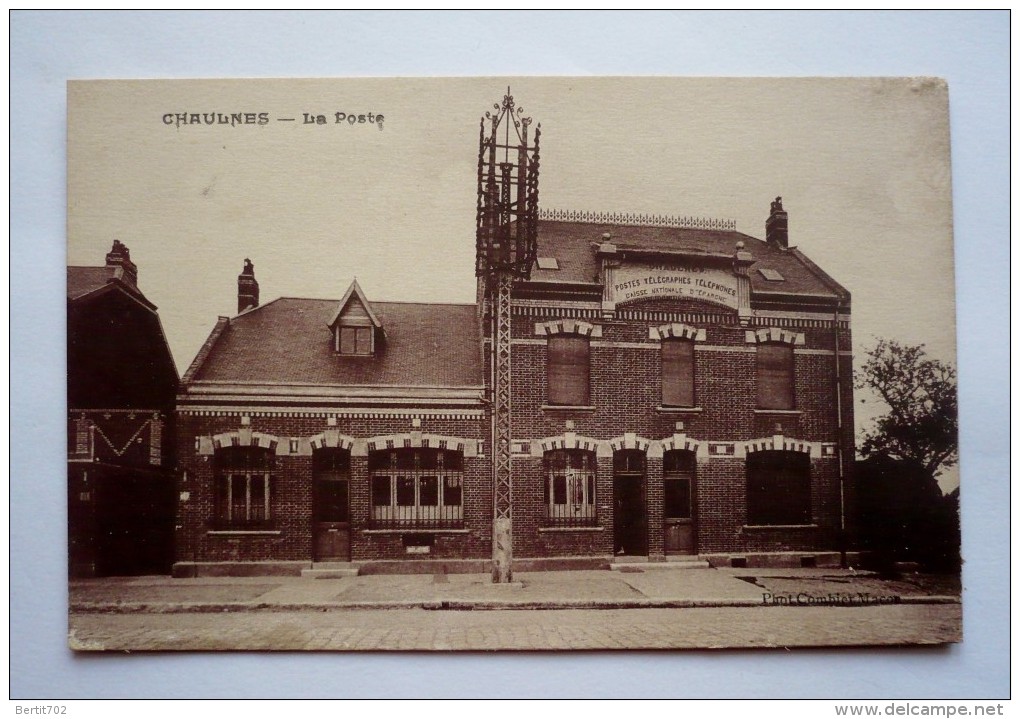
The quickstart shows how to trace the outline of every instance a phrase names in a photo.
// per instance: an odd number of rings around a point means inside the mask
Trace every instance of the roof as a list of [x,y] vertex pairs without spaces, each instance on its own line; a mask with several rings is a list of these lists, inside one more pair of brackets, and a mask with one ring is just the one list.
[[196,381],[308,384],[352,386],[378,385],[436,387],[477,387],[482,385],[481,352],[475,305],[372,302],[372,309],[387,332],[374,357],[342,356],[334,351],[328,324],[336,312],[339,300],[280,298],[230,319],[215,338],[205,358],[198,358],[188,377]]
[[72,301],[77,301],[105,289],[119,288],[155,312],[156,308],[135,286],[115,276],[111,276],[110,268],[105,266],[67,266],[67,300]]
[[333,327],[337,322],[348,305],[352,300],[360,302],[361,306],[374,327],[381,328],[381,324],[373,310],[372,305],[368,300],[360,286],[355,278],[341,300],[335,312],[327,324],[329,327]]
[[75,300],[106,285],[109,275],[106,267],[69,267],[67,269],[67,296],[69,300]]
[[[542,257],[556,257],[560,270],[533,269],[530,280],[538,282],[598,282],[599,266],[594,245],[605,242],[613,243],[619,252],[631,249],[679,251],[701,254],[733,256],[737,242],[744,242],[744,249],[754,260],[749,273],[753,293],[770,293],[830,297],[849,296],[843,288],[795,249],[784,250],[770,245],[761,240],[734,230],[663,227],[540,220],[538,224],[538,255]],[[783,282],[768,281],[759,269],[777,270],[784,278]]]

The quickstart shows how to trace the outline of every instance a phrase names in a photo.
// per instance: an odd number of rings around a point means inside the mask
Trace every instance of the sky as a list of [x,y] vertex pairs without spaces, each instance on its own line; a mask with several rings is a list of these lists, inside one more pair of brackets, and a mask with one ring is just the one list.
[[[355,276],[371,300],[471,303],[474,296],[473,264],[478,121],[510,88],[523,114],[542,124],[540,207],[735,219],[739,231],[761,238],[772,198],[781,195],[790,217],[790,240],[852,293],[855,364],[878,336],[926,346],[931,356],[955,364],[955,341],[948,98],[946,83],[933,79],[446,78],[416,79],[80,82],[68,86],[68,265],[100,265],[114,238],[126,243],[139,270],[139,286],[157,306],[179,371],[184,374],[218,316],[236,313],[236,278],[246,257],[254,261],[263,304],[281,295],[339,299]],[[862,391],[856,404],[859,432],[884,408]]]

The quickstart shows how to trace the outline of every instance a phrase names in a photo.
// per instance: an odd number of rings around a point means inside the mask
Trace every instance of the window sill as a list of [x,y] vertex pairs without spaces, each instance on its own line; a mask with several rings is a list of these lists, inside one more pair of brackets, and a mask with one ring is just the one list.
[[804,412],[800,410],[792,409],[765,409],[757,408],[753,410],[755,414],[791,415],[800,415]]
[[575,532],[603,532],[605,527],[599,526],[581,526],[571,527],[567,526],[561,527],[549,526],[551,527],[538,527],[538,533],[552,533]]
[[546,404],[541,406],[542,411],[572,411],[593,412],[597,408],[593,405],[550,405]]
[[361,530],[361,534],[374,535],[384,535],[407,534],[411,533],[416,534],[469,534],[471,530],[464,528],[433,528],[417,527],[410,525],[405,528],[369,529]]
[[779,530],[804,529],[818,529],[819,525],[811,523],[812,524],[789,524],[743,525],[742,529],[745,530],[756,531]]
[[282,530],[209,530],[206,535],[215,536],[278,536],[282,534]]
[[662,413],[687,414],[696,414],[704,412],[702,407],[661,406],[661,405],[656,407],[656,411]]

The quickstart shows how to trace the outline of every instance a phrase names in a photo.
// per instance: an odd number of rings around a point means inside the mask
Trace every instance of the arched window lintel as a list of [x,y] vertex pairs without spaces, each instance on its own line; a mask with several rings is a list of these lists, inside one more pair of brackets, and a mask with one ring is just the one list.
[[602,327],[581,320],[571,319],[563,319],[537,323],[534,327],[534,333],[538,336],[551,336],[563,334],[573,334],[591,338],[602,338]]
[[679,323],[670,323],[649,328],[649,339],[661,341],[672,339],[687,340],[697,342],[705,342],[707,334],[705,328],[697,328],[692,326]]
[[771,327],[745,331],[745,343],[752,344],[777,343],[792,346],[804,346],[806,343],[805,334],[801,333],[793,332],[789,330],[777,327]]

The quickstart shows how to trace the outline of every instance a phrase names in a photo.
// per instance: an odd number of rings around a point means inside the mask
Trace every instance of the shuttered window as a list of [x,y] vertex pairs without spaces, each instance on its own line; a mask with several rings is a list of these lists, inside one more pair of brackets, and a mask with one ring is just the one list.
[[767,344],[758,344],[757,349],[757,373],[758,407],[762,409],[770,409],[789,410],[794,409],[794,361],[793,348],[787,345]]
[[802,525],[811,523],[810,457],[803,453],[779,451],[763,451],[747,455],[747,499],[748,523],[754,525]]
[[572,335],[555,335],[548,339],[548,400],[551,405],[583,406],[589,405],[589,338]]
[[695,406],[694,385],[694,343],[687,340],[664,340],[662,344],[662,402],[663,406],[691,407]]

